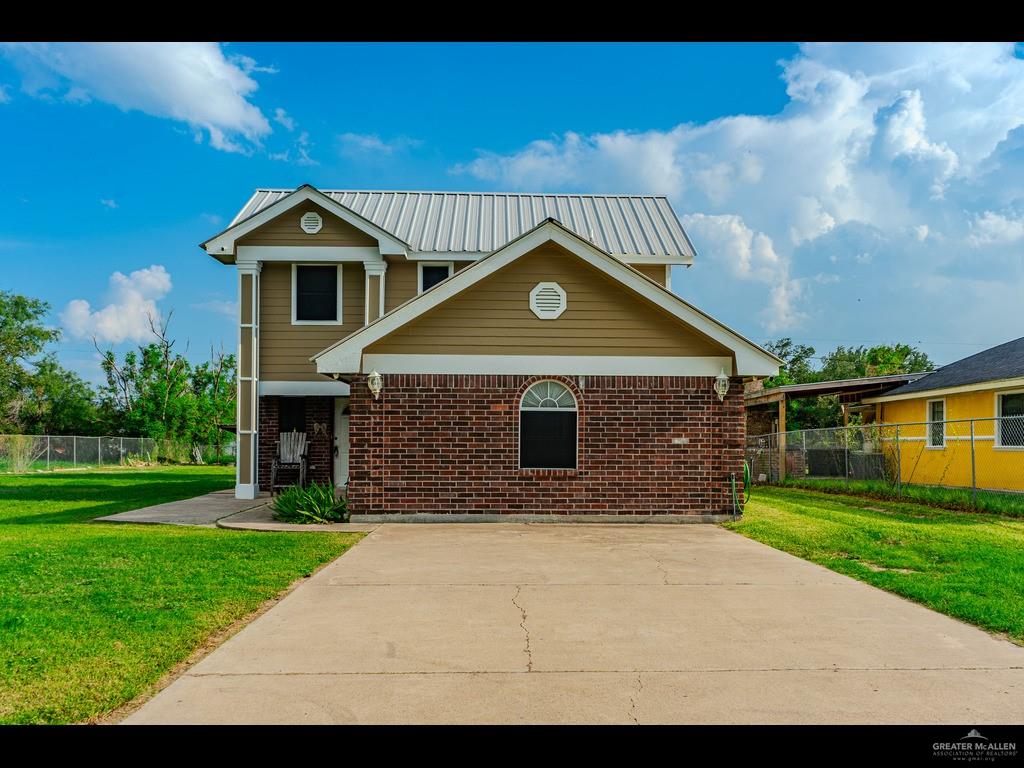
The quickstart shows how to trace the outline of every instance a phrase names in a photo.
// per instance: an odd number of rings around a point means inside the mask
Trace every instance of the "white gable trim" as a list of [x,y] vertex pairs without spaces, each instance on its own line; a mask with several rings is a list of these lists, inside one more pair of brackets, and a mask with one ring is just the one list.
[[315,362],[319,373],[350,372],[361,371],[362,350],[457,294],[547,242],[552,242],[568,250],[659,307],[733,352],[737,363],[732,375],[749,376],[768,376],[777,374],[780,361],[750,341],[620,261],[573,234],[555,222],[547,221],[480,261],[456,273],[449,279],[310,358]]
[[406,373],[523,375],[664,376],[689,376],[716,377],[722,370],[732,371],[732,357],[695,356],[691,357],[645,356],[534,355],[491,355],[381,354],[366,353],[362,357],[362,373],[377,371],[392,374]]
[[[305,185],[256,214],[233,226],[201,245],[207,253],[215,257],[234,256],[236,240],[284,213],[305,202],[314,202],[366,234],[378,240],[380,253],[386,255],[405,255],[409,249],[408,245],[374,224],[310,186]],[[311,237],[311,245],[315,242]]]

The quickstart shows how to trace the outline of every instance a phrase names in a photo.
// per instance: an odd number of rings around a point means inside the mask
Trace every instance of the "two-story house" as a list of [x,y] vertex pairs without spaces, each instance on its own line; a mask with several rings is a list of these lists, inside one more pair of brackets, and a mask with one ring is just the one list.
[[778,359],[670,291],[670,268],[693,263],[694,249],[666,198],[654,196],[322,191],[307,185],[294,190],[258,190],[225,230],[201,245],[209,255],[238,270],[238,459],[236,495],[247,499],[267,488],[275,443],[282,431],[304,431],[310,440],[309,477],[344,487],[354,517],[478,519],[488,515],[696,515],[714,519],[733,510],[733,481],[741,492],[744,431],[742,380],[778,373]]

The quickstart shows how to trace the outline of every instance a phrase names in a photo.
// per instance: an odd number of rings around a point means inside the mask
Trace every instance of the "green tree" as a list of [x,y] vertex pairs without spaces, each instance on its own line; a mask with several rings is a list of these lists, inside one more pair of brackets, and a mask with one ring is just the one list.
[[90,384],[73,372],[62,367],[51,353],[35,364],[35,371],[29,378],[23,391],[25,395],[19,418],[20,431],[25,433],[45,434],[82,435],[98,434],[101,424],[94,391]]
[[46,345],[59,339],[60,331],[45,326],[44,319],[50,308],[47,302],[6,291],[0,291],[0,432],[20,432],[22,427],[22,413],[30,394],[29,384],[36,364]]
[[193,367],[185,356],[174,351],[175,341],[168,337],[168,321],[159,327],[150,319],[155,341],[126,353],[120,362],[111,349],[101,353],[106,385],[101,389],[102,407],[118,433],[188,444],[195,458],[197,445],[213,445],[219,454],[225,437],[220,426],[234,424],[235,409],[236,363],[233,355],[211,353],[211,360]]
[[802,383],[814,380],[814,372],[811,366],[811,361],[815,354],[815,348],[808,346],[794,343],[791,338],[786,337],[773,341],[769,341],[763,347],[784,361],[777,376],[767,378],[763,384],[767,388]]

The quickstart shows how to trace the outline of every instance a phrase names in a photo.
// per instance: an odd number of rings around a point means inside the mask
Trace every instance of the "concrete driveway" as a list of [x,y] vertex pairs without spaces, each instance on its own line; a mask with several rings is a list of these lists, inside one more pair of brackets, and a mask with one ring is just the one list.
[[317,574],[195,666],[125,721],[140,723],[1014,723],[1024,711],[1024,648],[876,589],[714,526],[456,525],[382,525],[355,548]]

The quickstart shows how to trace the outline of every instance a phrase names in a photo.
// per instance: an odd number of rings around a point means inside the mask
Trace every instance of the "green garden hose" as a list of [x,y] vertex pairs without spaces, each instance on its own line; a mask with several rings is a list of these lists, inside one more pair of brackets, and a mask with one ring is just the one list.
[[[749,463],[744,459],[743,466],[744,498],[743,507],[749,502],[751,490],[751,473]],[[733,514],[736,516],[742,514],[743,509],[738,500],[735,477],[735,473],[731,473],[731,486],[734,509]]]

